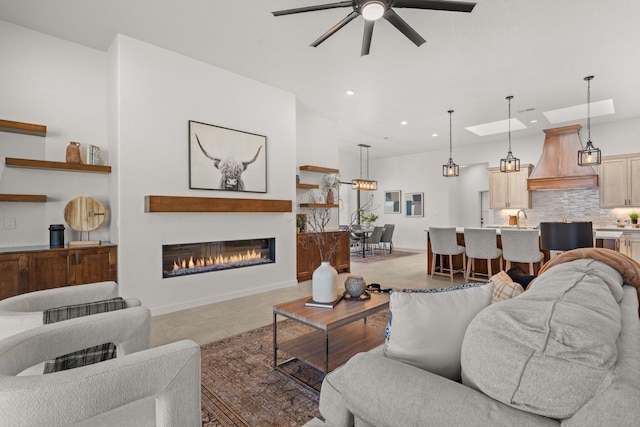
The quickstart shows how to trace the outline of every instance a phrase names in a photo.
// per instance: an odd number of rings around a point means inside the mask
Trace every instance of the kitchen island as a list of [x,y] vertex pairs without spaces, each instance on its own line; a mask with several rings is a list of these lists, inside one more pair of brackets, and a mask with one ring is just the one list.
[[[620,251],[620,240],[623,234],[622,229],[610,228],[598,229],[594,230],[594,242],[596,247],[602,247]],[[430,239],[428,235],[427,242],[427,273],[431,275],[431,266],[433,255]],[[518,227],[512,226],[487,226],[487,228],[492,228],[496,229],[497,241],[497,247],[502,249],[501,234],[501,228],[506,228],[513,229]],[[464,227],[456,227],[456,235],[458,245],[464,246]],[[462,254],[453,257],[453,269],[463,269],[463,259]],[[486,260],[478,259],[476,262],[476,271],[487,273],[487,264]],[[492,261],[492,271],[496,272],[500,272],[500,268],[499,258]],[[540,249],[543,254],[545,263],[551,258],[551,251]],[[524,271],[528,271],[528,263],[518,263],[512,262],[512,266],[516,265],[520,265]],[[448,257],[443,257],[444,267],[449,269],[448,262]],[[525,226],[521,229],[537,229],[537,227]],[[439,266],[440,257],[436,257],[436,267]]]

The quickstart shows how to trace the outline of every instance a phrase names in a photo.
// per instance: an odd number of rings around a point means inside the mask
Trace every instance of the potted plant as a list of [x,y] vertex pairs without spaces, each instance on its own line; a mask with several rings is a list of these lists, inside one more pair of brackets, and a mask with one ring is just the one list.
[[320,187],[322,191],[326,193],[326,204],[334,204],[334,200],[335,200],[333,191],[339,189],[341,180],[341,177],[339,173],[331,174],[324,175],[321,181]]
[[637,224],[638,222],[638,213],[634,211],[630,213],[629,216],[631,220],[632,224]]
[[375,222],[376,222],[379,217],[379,216],[372,212],[367,213],[362,207],[360,210],[360,222],[367,227],[368,227]]
[[305,228],[306,222],[306,216],[303,214],[297,214],[296,217],[296,227],[297,233],[304,232],[306,227]]

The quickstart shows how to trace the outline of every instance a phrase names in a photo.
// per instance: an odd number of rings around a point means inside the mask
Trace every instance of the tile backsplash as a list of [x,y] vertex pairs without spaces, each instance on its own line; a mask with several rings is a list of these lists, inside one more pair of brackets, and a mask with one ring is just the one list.
[[[592,221],[595,227],[612,227],[616,225],[616,218],[623,222],[629,219],[628,215],[635,209],[629,208],[603,209],[599,208],[599,189],[591,189],[532,191],[532,209],[525,209],[529,219],[525,219],[520,215],[522,225],[537,225],[542,222],[564,221]],[[508,225],[509,215],[514,215],[518,210],[511,209],[493,210],[495,224]],[[640,207],[635,210],[640,212]]]

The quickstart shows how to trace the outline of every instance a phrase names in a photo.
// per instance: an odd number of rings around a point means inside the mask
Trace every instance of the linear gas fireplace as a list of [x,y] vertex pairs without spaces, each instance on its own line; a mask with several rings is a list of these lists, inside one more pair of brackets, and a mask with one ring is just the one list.
[[236,268],[275,263],[275,238],[265,238],[263,239],[254,239],[210,242],[163,245],[162,249],[163,263],[163,278],[167,278]]

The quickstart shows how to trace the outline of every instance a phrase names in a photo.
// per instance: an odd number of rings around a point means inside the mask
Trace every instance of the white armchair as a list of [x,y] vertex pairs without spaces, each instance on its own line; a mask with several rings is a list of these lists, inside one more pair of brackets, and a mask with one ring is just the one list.
[[[119,296],[118,283],[111,281],[83,285],[71,286],[28,293],[15,296],[0,301],[0,339],[10,336],[23,331],[43,325],[43,311],[52,308],[71,305],[80,304],[109,299]],[[129,298],[125,300],[127,307],[140,306],[140,301],[136,298]]]
[[[201,426],[200,381],[200,347],[192,341],[186,340],[146,350],[151,313],[144,307],[135,307],[130,309],[92,315],[37,327],[0,340],[0,412],[4,425],[19,426],[47,425],[118,426]],[[45,375],[18,376],[20,372],[33,365],[90,346],[98,345],[105,342],[114,342],[117,347],[118,358],[91,365]]]

